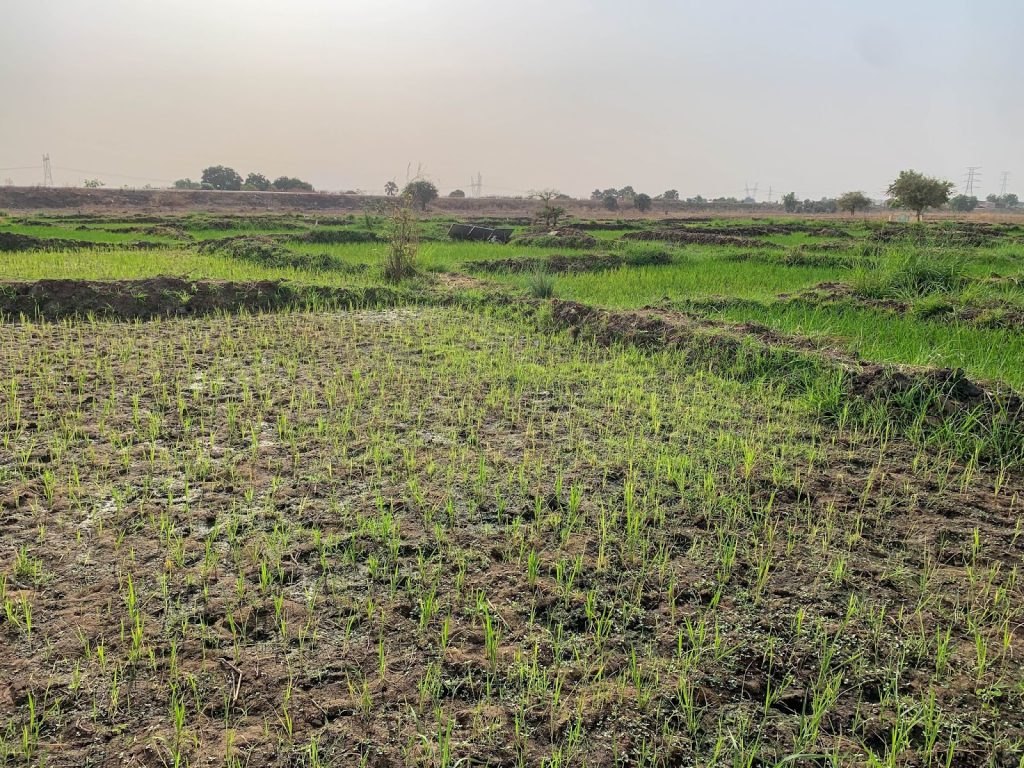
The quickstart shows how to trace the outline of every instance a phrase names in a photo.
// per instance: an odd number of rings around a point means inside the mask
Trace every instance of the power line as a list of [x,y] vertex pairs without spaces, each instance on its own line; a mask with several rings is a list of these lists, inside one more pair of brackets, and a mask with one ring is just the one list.
[[105,171],[100,171],[77,169],[65,167],[56,167],[58,170],[100,176],[109,176],[117,178],[129,179],[143,181],[154,181],[168,183],[173,183],[173,180],[150,177],[143,177],[121,174]]
[[[153,181],[171,184],[174,180],[145,176],[145,177],[116,173],[108,171],[102,171],[79,169],[52,165],[49,155],[45,153],[42,157],[44,180],[44,186],[53,186],[52,174],[53,170],[75,173],[87,174],[99,177],[105,176],[124,179],[143,181]],[[0,171],[39,170],[39,165],[26,166],[0,167]]]
[[967,172],[965,181],[964,194],[969,197],[974,195],[974,185],[976,181],[980,181],[981,174],[977,172],[982,168],[979,166],[967,166]]

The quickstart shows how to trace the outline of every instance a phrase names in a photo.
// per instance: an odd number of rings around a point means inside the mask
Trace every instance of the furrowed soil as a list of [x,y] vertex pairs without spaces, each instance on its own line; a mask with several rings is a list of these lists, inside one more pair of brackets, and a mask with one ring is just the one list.
[[1019,766],[1024,744],[1021,477],[911,446],[883,427],[820,424],[806,402],[769,385],[720,379],[679,350],[596,344],[484,313],[408,307],[335,313],[157,319],[148,322],[24,323],[2,326],[0,413],[1,756],[8,765],[497,765],[894,765]]

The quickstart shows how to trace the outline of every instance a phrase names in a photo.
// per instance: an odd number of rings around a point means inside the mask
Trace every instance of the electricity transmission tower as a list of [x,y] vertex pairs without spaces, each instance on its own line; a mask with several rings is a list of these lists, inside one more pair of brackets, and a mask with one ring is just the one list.
[[980,181],[981,176],[978,172],[981,167],[979,166],[971,166],[967,168],[965,180],[964,194],[969,197],[974,195],[974,188],[975,182]]
[[53,181],[50,158],[48,154],[43,154],[43,178],[44,176],[43,185],[45,187],[49,187],[53,186]]
[[476,176],[471,178],[470,186],[473,197],[481,197],[482,193],[482,175],[479,171]]
[[1008,171],[1004,171],[1001,175],[1000,197],[1005,197],[1007,193],[1007,187],[1009,175],[1010,175]]
[[752,188],[748,184],[745,186],[746,198],[752,202],[756,202],[756,198],[758,191],[759,182],[755,182]]

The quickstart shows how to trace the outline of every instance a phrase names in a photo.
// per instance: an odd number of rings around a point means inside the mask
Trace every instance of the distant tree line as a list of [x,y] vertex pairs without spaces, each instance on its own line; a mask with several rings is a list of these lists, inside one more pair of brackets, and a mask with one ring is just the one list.
[[993,204],[998,208],[1014,208],[1018,206],[1020,201],[1017,194],[1009,193],[1001,195],[991,194],[986,197],[986,201]]
[[177,189],[203,189],[236,191],[240,190],[251,191],[314,191],[313,185],[295,177],[281,176],[272,181],[260,172],[251,172],[244,178],[232,168],[221,165],[207,167],[202,172],[201,181],[197,182],[187,178],[176,180],[173,185]]
[[606,210],[617,210],[623,205],[631,205],[642,213],[652,209],[652,199],[671,200],[678,200],[678,191],[670,190],[654,198],[645,193],[637,192],[632,186],[628,185],[619,189],[613,188],[602,189],[596,188],[590,195],[591,200],[601,201]]
[[816,201],[808,199],[801,201],[798,199],[795,193],[791,192],[783,196],[782,201],[784,210],[788,213],[835,213],[839,208],[837,199],[833,198],[822,198]]
[[[960,194],[951,197],[954,183],[926,176],[914,170],[904,170],[889,186],[886,193],[888,207],[913,210],[919,221],[925,210],[944,207],[957,212],[971,212],[980,205],[978,198]],[[836,198],[824,197],[817,200],[806,199],[800,200],[793,191],[782,196],[781,203],[787,213],[826,214],[842,211],[852,214],[871,209],[876,203],[860,190],[846,192]],[[632,204],[641,211],[650,210],[653,201],[680,201],[679,192],[672,188],[652,198],[642,193],[637,193],[631,185],[620,188],[595,188],[590,196],[590,200],[601,201],[608,210],[617,210],[623,204]],[[689,205],[729,205],[756,204],[752,198],[720,197],[709,199],[697,194],[682,201]],[[1014,208],[1021,204],[1017,194],[1008,193],[1001,195],[990,194],[985,198],[988,203],[998,208]]]
[[[981,204],[976,196],[952,195],[953,183],[929,177],[913,170],[901,172],[887,189],[889,207],[909,209],[920,219],[925,209],[945,207],[958,212],[971,212]],[[272,181],[262,173],[252,171],[244,178],[232,168],[220,164],[203,169],[200,182],[185,178],[174,181],[174,188],[181,189],[242,190],[259,191],[315,191],[311,184],[295,177],[281,176]],[[861,191],[850,191],[836,198],[800,199],[792,191],[781,198],[783,209],[789,213],[827,214],[842,211],[852,214],[870,209],[874,202]],[[594,188],[590,200],[600,201],[606,209],[613,211],[630,205],[642,213],[651,210],[655,201],[681,202],[680,193],[675,189],[669,189],[653,197],[628,185],[620,188]],[[423,210],[438,197],[437,187],[430,181],[420,178],[410,181],[400,193],[417,208]],[[552,190],[529,194],[544,201],[546,207],[540,218],[549,223],[557,223],[563,211],[550,201],[570,199],[568,195]],[[738,205],[755,203],[751,198],[721,197],[709,199],[697,194],[682,201],[689,205]],[[1000,195],[991,194],[986,197],[986,202],[998,208],[1010,209],[1021,205],[1017,194],[1008,193]],[[386,196],[398,196],[400,186],[392,180],[385,183]],[[92,178],[84,183],[88,187],[100,187],[104,182]],[[466,197],[463,190],[457,189],[448,194],[453,198]]]

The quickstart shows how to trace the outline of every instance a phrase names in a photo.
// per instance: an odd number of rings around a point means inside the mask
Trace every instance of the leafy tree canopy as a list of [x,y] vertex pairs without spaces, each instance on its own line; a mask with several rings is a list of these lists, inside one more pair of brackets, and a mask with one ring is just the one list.
[[271,188],[271,183],[269,179],[261,173],[252,172],[247,175],[244,184],[244,188],[260,191],[266,191]]
[[418,179],[407,184],[402,193],[406,197],[418,208],[425,210],[428,204],[436,199],[439,195],[436,185],[429,181],[424,179]]
[[926,176],[914,170],[905,170],[889,185],[887,192],[892,206],[913,210],[920,222],[924,210],[941,206],[948,202],[954,183]]
[[865,210],[871,207],[873,201],[860,191],[851,191],[843,194],[835,201],[839,210],[848,211],[851,215],[855,214],[857,210]]
[[281,191],[314,191],[312,184],[293,177],[281,176],[274,180],[272,185],[274,190]]
[[217,190],[240,190],[243,181],[241,176],[233,169],[229,167],[221,165],[207,167],[202,173],[202,185],[209,185],[209,188]]

